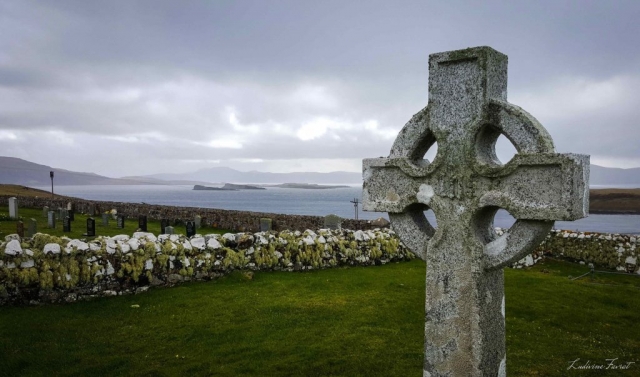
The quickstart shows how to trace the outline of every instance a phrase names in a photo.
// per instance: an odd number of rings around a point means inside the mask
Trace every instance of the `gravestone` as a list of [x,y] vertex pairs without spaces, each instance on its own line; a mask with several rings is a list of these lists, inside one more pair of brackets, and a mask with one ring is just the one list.
[[201,229],[202,219],[203,218],[199,215],[196,215],[195,218],[195,228],[197,229]]
[[[424,376],[506,376],[504,279],[502,268],[520,259],[534,249],[550,231],[555,220],[574,220],[587,216],[589,156],[556,153],[551,137],[537,120],[521,109],[507,102],[507,57],[488,46],[434,54],[429,59],[429,105],[413,116],[396,138],[388,158],[364,159],[363,209],[367,211],[388,212],[394,230],[409,249],[427,262]],[[508,164],[502,165],[495,155],[495,142],[502,133],[511,141],[518,152]],[[493,228],[493,218],[498,208],[504,208],[517,220],[509,230],[499,237]],[[437,219],[438,229],[432,228],[423,215],[426,209],[432,209]],[[422,157],[436,141],[439,150],[432,163]]]
[[141,231],[146,232],[147,232],[147,216],[143,215],[139,215],[138,222],[138,227]]
[[174,234],[174,228],[171,226],[167,226],[166,225],[164,234],[168,234],[169,235]]
[[74,206],[72,202],[68,202],[67,205],[66,209],[69,211],[70,211],[74,210]]
[[268,218],[260,218],[260,231],[262,232],[267,231],[271,231],[272,229],[272,219]]
[[29,218],[27,233],[28,237],[31,237],[37,233],[37,223],[36,219],[32,218],[30,220]]
[[125,227],[125,216],[123,215],[118,215],[117,218],[117,228],[122,229]]
[[109,215],[108,213],[104,213],[100,216],[102,216],[102,225],[105,226],[109,226]]
[[24,238],[24,222],[22,221],[18,221],[16,227],[16,232],[19,236],[20,238]]
[[95,232],[95,221],[93,218],[89,217],[86,222],[87,232],[83,235],[89,237],[94,237],[96,233]]
[[48,217],[49,208],[48,206],[44,206],[43,209],[43,217],[46,218]]
[[337,229],[341,229],[342,220],[344,220],[342,218],[336,215],[332,214],[325,216],[324,221],[324,228],[329,229],[335,230]]
[[187,221],[186,224],[186,234],[187,238],[189,238],[195,235],[196,233],[195,221]]
[[18,212],[18,200],[16,197],[12,197],[8,199],[9,213],[9,217],[12,219],[17,219],[19,215]]
[[69,216],[67,216],[63,218],[63,232],[71,232],[71,220]]
[[68,210],[68,215],[70,219],[70,221],[75,221],[75,212],[72,208],[71,210]]
[[55,211],[50,211],[49,210],[47,220],[48,218],[48,228],[55,229],[55,222],[56,217],[55,215]]
[[166,226],[167,228],[170,224],[170,223],[168,219],[161,219],[160,222],[160,234],[166,234]]

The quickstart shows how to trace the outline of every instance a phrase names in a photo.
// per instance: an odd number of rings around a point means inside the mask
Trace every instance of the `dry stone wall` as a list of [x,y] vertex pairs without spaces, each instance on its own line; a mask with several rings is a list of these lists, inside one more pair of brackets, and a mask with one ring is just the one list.
[[9,235],[0,245],[0,304],[33,304],[63,302],[71,302],[81,299],[144,292],[151,286],[168,286],[185,281],[213,279],[234,270],[283,270],[288,271],[317,269],[341,266],[367,266],[412,259],[413,255],[402,245],[393,231],[380,229],[361,231],[322,229],[318,231],[294,231],[198,235],[188,238],[181,235],[156,235],[145,232],[109,237],[102,236],[91,240],[82,240],[57,237],[39,233],[30,238],[22,239],[17,235]]
[[[260,232],[260,218],[268,218],[272,219],[272,230],[278,231],[287,230],[296,230],[303,231],[307,229],[319,229],[324,227],[324,217],[320,216],[293,215],[205,208],[193,207],[181,207],[134,203],[115,202],[75,199],[70,202],[74,205],[76,212],[83,213],[98,214],[115,209],[118,213],[130,218],[136,218],[140,215],[146,215],[148,219],[192,220],[198,215],[202,217],[202,225],[239,232]],[[42,208],[47,205],[50,209],[67,208],[70,199],[34,197],[19,197],[19,206],[29,208]],[[343,219],[342,224],[343,228],[355,230],[368,230],[373,229],[377,226],[366,220]],[[0,196],[0,201],[6,203],[10,196]]]
[[640,274],[640,267],[638,263],[638,243],[640,239],[635,235],[612,234],[585,232],[577,232],[562,230],[553,230],[536,250],[536,256],[547,254],[585,264],[591,263],[598,267],[616,270],[620,272],[627,272]]

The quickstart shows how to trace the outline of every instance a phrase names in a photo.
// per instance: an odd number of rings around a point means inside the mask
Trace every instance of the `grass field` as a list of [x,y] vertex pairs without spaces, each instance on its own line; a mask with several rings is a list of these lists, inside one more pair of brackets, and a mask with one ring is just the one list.
[[[110,375],[153,376],[193,375],[232,376],[420,376],[422,372],[424,311],[424,262],[414,261],[377,267],[332,269],[299,273],[277,272],[257,272],[251,280],[239,273],[211,282],[188,283],[174,288],[155,289],[141,295],[113,297],[66,305],[0,308],[0,375]],[[508,372],[510,376],[640,376],[640,327],[638,323],[640,308],[640,278],[607,275],[571,281],[569,275],[577,276],[588,270],[583,266],[548,260],[528,270],[506,270],[506,297]],[[603,364],[607,358],[618,358],[617,364],[636,361],[628,371],[567,370],[570,361],[577,359]]]
[[[33,209],[19,208],[18,215],[22,218],[26,235],[29,219],[32,218],[37,221],[37,230],[42,233],[59,236],[66,236],[73,239],[87,238],[83,234],[87,232],[86,223],[88,216],[81,214],[75,214],[75,220],[71,225],[71,232],[63,232],[62,222],[56,219],[56,228],[52,229],[48,228],[47,218],[44,218],[42,209]],[[124,228],[117,228],[115,219],[110,218],[108,226],[102,226],[102,217],[94,217],[95,223],[96,235],[112,236],[122,234],[130,235],[138,229],[138,219],[126,219]],[[8,206],[0,206],[0,238],[3,240],[5,235],[16,233],[17,225],[18,220],[7,220],[8,216]],[[147,225],[147,230],[157,235],[160,233],[160,221],[149,219]],[[217,233],[222,234],[228,232],[227,230],[208,228],[202,228],[198,232],[202,234]],[[186,234],[185,224],[174,226],[174,233],[179,234]]]

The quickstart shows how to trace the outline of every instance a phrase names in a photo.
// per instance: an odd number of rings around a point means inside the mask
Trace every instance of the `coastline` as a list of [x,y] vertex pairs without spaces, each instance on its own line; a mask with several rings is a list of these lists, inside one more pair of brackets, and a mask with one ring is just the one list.
[[[590,190],[590,199],[589,214],[615,215],[636,215],[640,214],[640,188],[599,188]],[[47,191],[20,185],[4,184],[0,184],[0,196],[34,197],[47,198],[51,198],[51,193]],[[81,198],[77,198],[55,194],[55,199],[73,199],[82,200]]]

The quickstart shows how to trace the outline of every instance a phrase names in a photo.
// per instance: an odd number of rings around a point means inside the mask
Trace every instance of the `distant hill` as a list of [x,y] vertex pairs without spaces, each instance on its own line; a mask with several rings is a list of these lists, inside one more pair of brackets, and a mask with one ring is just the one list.
[[[359,184],[363,181],[361,173],[339,171],[327,173],[309,172],[283,173],[274,173],[253,171],[243,172],[225,167],[215,167],[188,173],[162,174],[117,178],[112,178],[85,172],[76,172],[34,163],[18,158],[0,156],[0,184],[13,184],[29,186],[46,186],[50,185],[49,171],[54,171],[54,185],[141,185],[146,184],[169,185],[209,185],[213,183],[256,184],[280,184],[288,182],[298,182],[306,184],[320,184],[324,185],[339,184]],[[591,164],[590,185],[637,185],[640,189],[640,168],[623,169],[619,168],[608,168]]]
[[131,180],[110,178],[92,173],[80,172],[75,172],[63,169],[37,164],[17,158],[9,157],[0,157],[0,183],[7,184],[15,184],[29,186],[47,186],[51,184],[50,175],[50,171],[54,171],[54,185],[118,185],[139,184],[141,183]]

